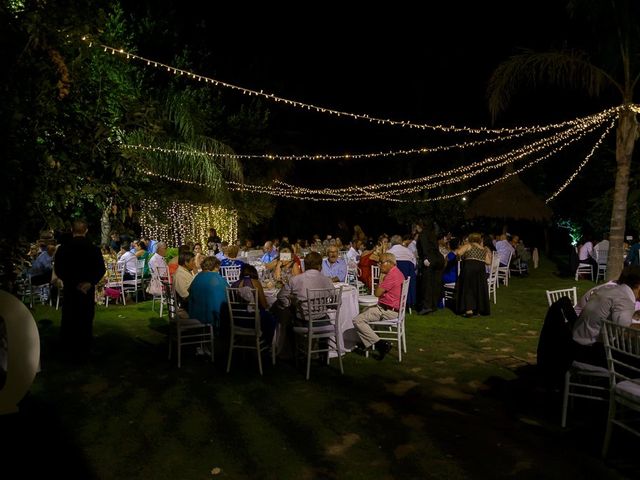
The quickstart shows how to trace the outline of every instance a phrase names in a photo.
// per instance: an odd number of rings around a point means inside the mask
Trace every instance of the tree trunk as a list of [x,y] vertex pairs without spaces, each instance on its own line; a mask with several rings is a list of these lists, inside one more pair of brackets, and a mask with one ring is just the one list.
[[111,204],[110,204],[104,208],[103,213],[101,217],[101,245],[109,245],[110,239],[111,225],[109,219],[110,214],[111,210]]
[[614,280],[618,278],[623,267],[624,254],[623,245],[626,222],[628,192],[631,162],[635,143],[638,137],[638,125],[635,113],[629,109],[621,110],[616,133],[616,156],[617,166],[616,177],[612,208],[610,230],[610,244],[607,269],[607,280]]

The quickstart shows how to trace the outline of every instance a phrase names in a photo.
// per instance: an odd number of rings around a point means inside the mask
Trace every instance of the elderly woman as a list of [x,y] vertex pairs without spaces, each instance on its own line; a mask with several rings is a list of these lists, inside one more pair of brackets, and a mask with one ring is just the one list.
[[213,324],[214,328],[218,330],[220,326],[223,306],[226,302],[226,289],[228,286],[226,279],[219,274],[220,262],[216,257],[205,257],[201,265],[202,271],[197,274],[191,283],[189,290],[189,299],[188,308],[190,317],[196,319],[205,324]]

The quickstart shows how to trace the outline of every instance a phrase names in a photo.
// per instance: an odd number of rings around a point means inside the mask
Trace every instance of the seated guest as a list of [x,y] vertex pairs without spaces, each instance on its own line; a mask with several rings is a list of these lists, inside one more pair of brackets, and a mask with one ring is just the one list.
[[289,283],[290,278],[301,273],[300,261],[298,257],[292,253],[291,249],[287,246],[283,246],[280,250],[278,259],[274,269],[274,279],[283,284]]
[[55,253],[55,245],[48,245],[45,243],[39,243],[40,251],[33,262],[31,267],[29,270],[32,285],[41,285],[51,283],[53,269],[52,265],[53,257]]
[[510,258],[515,252],[515,250],[510,242],[507,238],[507,234],[501,234],[496,242],[495,247],[498,255],[500,259],[500,267],[508,267],[510,263]]
[[264,253],[260,260],[262,263],[266,264],[270,263],[275,260],[278,254],[277,250],[271,241],[266,241],[263,247],[263,251]]
[[218,253],[218,245],[220,244],[221,240],[217,233],[215,227],[214,229],[213,227],[209,229],[209,235],[207,241],[208,250],[210,251],[214,251],[214,253]]
[[390,342],[383,340],[374,332],[369,323],[398,317],[401,299],[402,287],[405,278],[401,271],[396,267],[396,260],[394,255],[390,253],[383,253],[380,259],[380,284],[375,288],[374,295],[379,298],[377,305],[368,308],[354,318],[353,323],[365,348],[372,348],[379,352],[380,360],[391,350],[392,346]]
[[123,277],[124,280],[134,280],[137,275],[137,258],[135,254],[131,252],[131,246],[129,242],[123,241],[121,244],[121,249],[118,255],[118,264],[124,268],[124,272]]
[[182,308],[187,309],[189,294],[189,288],[193,280],[193,271],[195,267],[195,263],[194,254],[190,251],[184,251],[178,255],[178,267],[172,278],[175,289],[178,302]]
[[305,271],[301,274],[290,277],[289,283],[285,284],[278,293],[277,300],[272,309],[276,315],[280,324],[277,352],[279,356],[288,356],[292,350],[292,343],[290,333],[292,325],[291,319],[294,318],[298,321],[305,321],[305,308],[307,296],[307,289],[334,289],[333,284],[331,280],[320,272],[322,265],[322,256],[316,252],[310,252],[304,257]]
[[[258,306],[260,313],[260,323],[262,334],[262,338],[268,345],[272,342],[277,323],[277,319],[268,309],[268,305],[262,284],[260,283],[258,273],[255,267],[249,264],[243,264],[241,270],[241,278],[232,284],[232,288],[248,289],[244,297],[248,302],[253,300],[252,295],[249,289],[255,289],[258,293]],[[254,325],[242,324],[237,325],[252,328]]]
[[520,266],[520,269],[528,270],[528,263],[531,259],[531,255],[526,248],[518,235],[513,235],[511,241],[513,247],[515,252],[513,256],[512,263],[515,266]]
[[226,248],[226,256],[221,262],[221,266],[225,267],[228,266],[243,266],[244,262],[238,259],[237,256],[239,252],[239,247],[236,245],[232,245]]
[[360,271],[359,276],[359,280],[364,284],[367,289],[370,289],[371,285],[371,266],[378,264],[379,255],[376,250],[374,241],[370,239],[366,242],[365,248],[360,257],[358,265]]
[[[162,281],[170,281],[169,272],[165,257],[167,250],[167,245],[163,242],[158,242],[156,245],[156,253],[149,259],[149,268],[152,273],[152,277],[147,292],[153,295],[162,295]],[[158,275],[153,275],[154,272]]]
[[[226,301],[226,289],[228,286],[227,280],[219,274],[220,262],[216,257],[205,257],[201,265],[202,271],[197,274],[192,280],[188,288],[188,305],[189,317],[199,320],[202,324],[212,324],[216,330],[219,330],[222,310]],[[176,292],[178,286],[176,277]]]
[[219,251],[214,255],[222,262],[227,256],[227,251],[229,247],[229,242],[225,241],[224,241],[220,243],[220,247]]
[[606,356],[604,346],[602,342],[601,331],[604,319],[623,326],[631,326],[633,318],[638,318],[638,313],[635,309],[636,301],[640,300],[640,266],[628,266],[623,269],[616,286],[603,286],[592,292],[582,309],[573,327],[573,340],[574,360],[599,366],[606,367]]
[[408,297],[407,301],[407,305],[411,306],[415,304],[417,300],[417,290],[416,261],[416,257],[410,249],[403,245],[403,238],[399,235],[393,235],[390,240],[391,247],[386,252],[394,255],[396,259],[396,265],[406,278],[411,278]]
[[578,254],[579,263],[588,264],[592,266],[594,272],[597,272],[598,266],[597,262],[594,257],[595,253],[593,251],[593,243],[589,234],[585,234],[582,239],[584,243],[579,247]]
[[145,242],[141,240],[133,242],[134,254],[138,260],[144,260],[143,275],[145,277],[150,277],[150,272],[148,262],[151,254],[148,250]]
[[194,244],[193,249],[195,265],[195,271],[197,272],[201,270],[202,268],[201,266],[202,262],[206,256],[206,255],[203,254],[202,249],[202,245],[198,242]]
[[330,245],[327,250],[327,258],[322,261],[322,274],[330,278],[334,282],[344,282],[347,274],[347,266],[343,259],[339,257],[339,248],[335,245]]
[[147,246],[147,249],[150,254],[154,254],[157,250],[157,241],[152,239],[151,240],[149,236],[145,236],[141,238]]

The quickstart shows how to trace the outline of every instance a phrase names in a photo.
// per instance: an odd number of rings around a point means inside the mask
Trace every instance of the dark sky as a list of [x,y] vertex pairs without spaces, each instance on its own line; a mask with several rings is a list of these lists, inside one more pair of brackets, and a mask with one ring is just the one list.
[[[341,110],[403,120],[473,126],[491,126],[485,95],[488,78],[499,63],[522,48],[541,50],[560,46],[567,35],[567,14],[562,0],[477,2],[432,2],[397,4],[374,9],[365,4],[355,7],[347,4],[300,4],[299,10],[257,10],[247,4],[236,5],[233,11],[218,10],[218,6],[205,8],[199,3],[154,2],[151,8],[165,13],[180,34],[178,40],[210,53],[203,61],[201,73],[243,86],[274,93],[280,96]],[[422,132],[375,126],[352,120],[270,104],[273,151],[285,153],[334,153],[388,150],[442,143],[448,140]],[[405,167],[414,172],[446,169],[449,161],[443,157],[438,164],[425,167],[424,159],[299,164],[286,176],[289,181],[342,185],[404,177]],[[263,233],[276,234],[291,222],[302,223],[312,215],[321,233],[327,232],[343,217],[350,226],[357,222],[371,225],[371,229],[382,230],[379,224],[390,220],[379,203],[340,206],[289,201],[281,202],[272,223],[264,226]],[[512,108],[497,121],[499,125],[519,125],[560,121],[596,111],[592,105],[573,101],[568,95],[542,90],[534,94],[527,92],[514,99]],[[167,40],[160,40],[153,45],[161,56],[164,48],[171,48]],[[304,228],[293,228],[292,235],[309,232]]]

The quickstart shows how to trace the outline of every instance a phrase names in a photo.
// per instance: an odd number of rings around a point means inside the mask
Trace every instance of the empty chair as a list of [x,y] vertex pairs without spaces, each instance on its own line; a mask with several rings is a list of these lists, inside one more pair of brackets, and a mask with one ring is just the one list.
[[[309,380],[312,355],[319,353],[326,353],[327,364],[329,364],[329,351],[336,351],[341,373],[344,373],[342,361],[342,349],[339,340],[340,331],[338,321],[342,297],[342,287],[327,289],[307,289],[307,300],[300,306],[305,318],[293,328],[296,335],[296,350],[302,351],[306,356],[306,379]],[[303,341],[299,345],[297,337],[302,337]]]
[[551,306],[555,302],[561,298],[565,296],[569,298],[573,307],[575,307],[578,301],[577,296],[577,287],[573,286],[575,287],[565,289],[551,290],[546,290],[548,305]]
[[234,349],[256,350],[259,371],[261,376],[263,373],[261,354],[264,350],[271,348],[272,365],[275,364],[275,343],[276,339],[274,334],[273,340],[270,345],[262,339],[262,334],[258,296],[258,290],[246,287],[239,288],[229,288],[226,290],[227,300],[230,318],[230,345],[227,366],[227,374],[230,370]]
[[237,266],[224,266],[220,267],[220,273],[227,281],[230,284],[240,279],[241,266]]
[[408,278],[403,281],[401,293],[401,298],[399,312],[396,318],[371,322],[369,324],[375,333],[383,340],[397,343],[399,363],[402,361],[402,354],[407,352],[406,340],[405,321],[406,308],[409,289],[411,279]]
[[177,364],[179,369],[181,366],[182,347],[188,345],[199,345],[204,351],[210,355],[212,363],[214,360],[214,337],[212,324],[205,324],[196,319],[187,318],[183,318],[178,313],[178,307],[174,285],[163,282],[164,294],[167,301],[167,308],[169,319],[169,353],[168,358],[171,359],[173,342],[176,342],[177,352]]
[[[607,455],[614,425],[622,428],[635,435],[640,437],[640,431],[637,422],[640,411],[640,384],[638,380],[640,376],[640,331],[605,320],[602,331],[611,383],[609,411],[607,425],[602,452],[603,457]],[[618,406],[622,406],[627,411],[631,410],[634,415],[618,416]]]
[[596,284],[601,275],[604,281],[606,277],[608,258],[608,249],[603,249],[599,248],[595,250],[596,254],[597,267],[596,280]]
[[[490,267],[489,277],[487,278],[488,288],[489,297],[493,296],[493,301],[495,305],[497,302],[496,294],[498,282],[498,273],[500,261],[498,255],[493,255],[492,259],[492,263]],[[454,285],[454,291],[455,289],[455,283]]]

